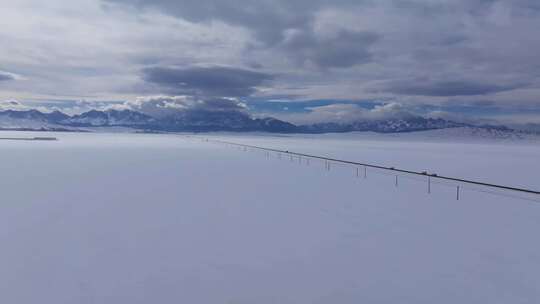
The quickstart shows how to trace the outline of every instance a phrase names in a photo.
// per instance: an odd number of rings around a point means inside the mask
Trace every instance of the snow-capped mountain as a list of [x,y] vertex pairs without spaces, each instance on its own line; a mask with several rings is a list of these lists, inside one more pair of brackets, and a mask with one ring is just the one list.
[[78,115],[70,116],[60,112],[43,113],[37,110],[21,111],[0,111],[0,129],[35,130],[86,130],[93,127],[127,127],[152,131],[194,131],[198,132],[211,131],[255,131],[278,132],[294,132],[298,129],[295,125],[273,118],[253,118],[246,113],[229,111],[189,111],[179,112],[174,115],[163,117],[158,119],[142,113],[130,110],[92,110]]
[[60,123],[61,122],[70,117],[63,113],[56,111],[49,113],[43,113],[37,110],[27,110],[23,111],[7,110],[5,111],[0,111],[0,129],[17,130],[46,130],[69,131],[73,129]]
[[185,111],[164,118],[159,121],[159,127],[165,130],[188,131],[256,131],[279,132],[294,132],[298,129],[295,125],[273,118],[253,118],[246,113],[234,111]]
[[341,132],[362,131],[369,131],[383,133],[389,133],[408,132],[426,130],[461,127],[466,125],[438,118],[426,118],[418,116],[404,118],[377,120],[365,120],[346,124],[332,123],[320,123],[309,125],[300,126],[299,128],[301,132],[310,133],[322,133],[333,132],[337,133]]
[[130,127],[137,126],[146,126],[155,124],[156,120],[148,115],[129,110],[108,110],[104,111],[92,110],[81,114],[66,118],[60,122],[65,125],[84,127],[122,126],[126,126]]
[[468,127],[463,127],[440,129],[429,130],[418,132],[401,133],[387,134],[390,136],[396,136],[403,139],[409,140],[428,140],[433,142],[438,141],[472,142],[476,143],[483,142],[512,142],[516,141],[523,142],[529,142],[540,143],[540,136],[534,133],[515,130],[507,128],[495,128],[487,126],[481,127]]
[[252,118],[246,114],[238,112],[210,111],[183,111],[163,118],[160,120],[161,124],[160,125],[166,129],[198,131],[212,131],[225,130],[230,131],[239,130],[243,130],[251,127],[252,122]]
[[35,110],[20,111],[9,110],[0,112],[0,129],[9,130],[39,130],[62,131],[91,131],[93,127],[124,127],[152,132],[156,131],[171,132],[185,131],[196,132],[221,131],[233,131],[237,132],[254,131],[282,133],[310,133],[314,134],[327,133],[339,133],[357,131],[369,131],[381,133],[397,133],[465,127],[474,127],[489,130],[498,130],[502,132],[520,132],[501,126],[474,126],[469,124],[459,123],[439,118],[426,118],[418,116],[410,116],[399,118],[375,120],[364,120],[346,124],[334,123],[321,123],[298,126],[284,121],[269,117],[255,118],[244,112],[234,111],[181,111],[169,116],[157,118],[133,110],[92,110],[78,115],[70,116],[58,111],[45,113]]
[[260,129],[265,130],[272,130],[273,132],[288,133],[294,132],[298,132],[298,127],[293,124],[277,119],[270,117],[266,117],[264,118],[259,118],[254,120],[254,122]]
[[49,113],[44,113],[37,110],[30,110],[20,111],[10,110],[0,111],[0,119],[25,120],[30,120],[35,121],[53,123],[57,123],[70,117],[62,112],[56,111]]

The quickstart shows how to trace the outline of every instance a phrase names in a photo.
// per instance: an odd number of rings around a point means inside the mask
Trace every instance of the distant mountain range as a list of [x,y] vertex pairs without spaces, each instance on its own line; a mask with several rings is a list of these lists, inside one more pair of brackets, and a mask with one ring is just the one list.
[[[12,110],[0,111],[0,129],[7,130],[79,131],[89,131],[97,127],[123,127],[150,132],[179,132],[183,131],[194,132],[225,131],[235,131],[239,132],[256,131],[279,133],[337,133],[357,131],[369,131],[383,133],[395,133],[472,126],[463,123],[459,123],[439,118],[426,118],[418,116],[411,116],[403,118],[358,121],[351,123],[321,123],[306,125],[296,125],[270,117],[262,118],[254,118],[244,112],[218,111],[184,111],[161,118],[157,118],[138,112],[130,110],[109,110],[103,111],[93,110],[77,115],[70,116],[58,111],[44,113],[37,110],[16,111]],[[485,128],[505,130],[511,130],[501,126],[479,126]]]
[[104,111],[92,110],[78,115],[70,116],[59,111],[44,113],[37,110],[16,111],[12,110],[0,111],[0,129],[9,130],[40,130],[65,131],[90,130],[97,127],[125,127],[145,131],[158,131],[169,132],[188,131],[197,132],[220,131],[257,131],[291,133],[297,131],[297,126],[274,118],[253,118],[247,114],[240,112],[212,111],[186,111],[158,119],[142,113],[130,110],[108,110]]
[[416,116],[412,117],[395,119],[369,120],[359,121],[347,124],[331,123],[320,123],[298,127],[305,133],[325,133],[332,132],[336,133],[356,131],[371,131],[381,133],[391,133],[406,132],[426,130],[450,128],[466,126],[463,124],[450,121],[438,118],[437,119]]

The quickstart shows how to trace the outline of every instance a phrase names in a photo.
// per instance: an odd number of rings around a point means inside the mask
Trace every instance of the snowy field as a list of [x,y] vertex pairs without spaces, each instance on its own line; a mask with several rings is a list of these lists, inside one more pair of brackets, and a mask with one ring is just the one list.
[[[540,203],[465,189],[457,201],[455,185],[433,184],[429,195],[425,180],[398,176],[397,188],[394,176],[368,169],[367,176],[356,177],[356,168],[333,164],[329,172],[321,162],[292,159],[239,149],[174,135],[0,132],[0,137],[56,136],[59,140],[54,142],[0,140],[0,303],[104,303],[117,304],[150,303],[213,303],[236,304],[269,303],[430,303],[540,303]],[[467,141],[437,140],[429,133],[393,136],[372,135],[276,136],[212,134],[204,137],[378,164],[540,190],[540,145],[529,141]]]

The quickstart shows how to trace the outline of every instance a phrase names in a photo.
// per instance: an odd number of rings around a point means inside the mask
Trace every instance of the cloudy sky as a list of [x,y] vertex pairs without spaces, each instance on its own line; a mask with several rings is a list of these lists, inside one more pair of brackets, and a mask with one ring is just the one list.
[[199,100],[210,106],[241,107],[257,114],[270,114],[296,121],[335,119],[349,120],[359,116],[377,116],[382,112],[411,111],[426,115],[444,115],[505,121],[540,122],[540,2],[535,0],[193,0],[18,0],[0,2],[0,108],[22,108],[59,109],[73,113],[92,108],[138,105],[141,110],[163,102],[176,109],[191,105],[193,100]]

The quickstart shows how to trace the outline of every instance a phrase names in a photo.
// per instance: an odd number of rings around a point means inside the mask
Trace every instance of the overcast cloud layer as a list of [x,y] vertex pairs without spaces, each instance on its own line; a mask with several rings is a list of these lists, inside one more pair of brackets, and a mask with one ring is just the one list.
[[[537,35],[540,24],[540,3],[536,0],[284,0],[196,0],[53,0],[47,1],[21,0],[13,3],[4,0],[0,7],[0,100],[54,104],[73,101],[73,108],[84,109],[83,103],[154,101],[165,96],[172,99],[231,101],[258,99],[289,101],[330,99],[341,105],[345,101],[377,101],[409,107],[420,105],[447,107],[454,105],[494,106],[514,112],[540,108],[540,40]],[[355,113],[355,107],[336,105],[335,111]],[[312,107],[313,116],[333,109]]]

